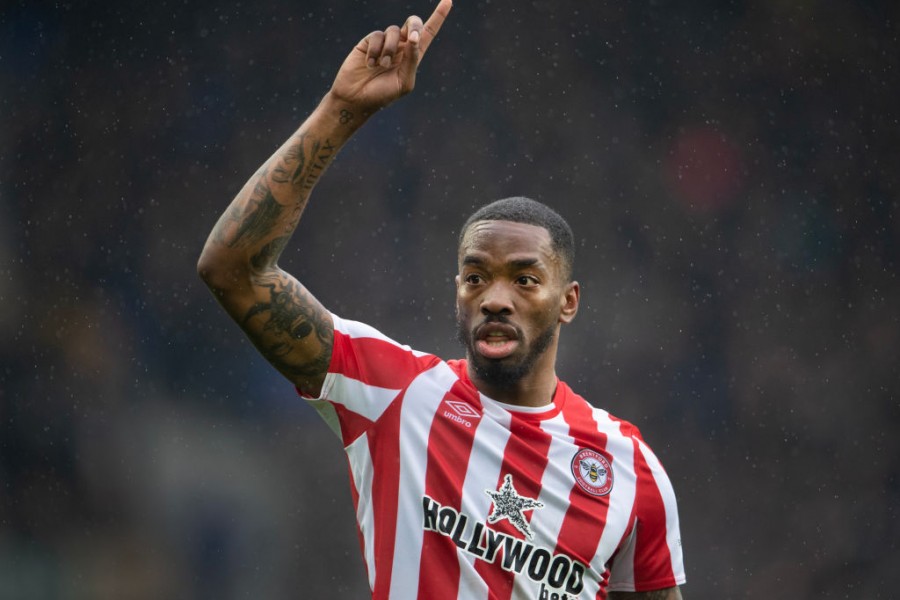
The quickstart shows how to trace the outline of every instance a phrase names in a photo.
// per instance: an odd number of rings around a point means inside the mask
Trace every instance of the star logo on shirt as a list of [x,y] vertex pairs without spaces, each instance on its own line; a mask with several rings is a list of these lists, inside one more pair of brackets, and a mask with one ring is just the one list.
[[494,523],[505,518],[518,530],[529,539],[533,539],[534,535],[524,515],[524,511],[543,508],[544,504],[531,498],[520,496],[513,485],[511,473],[504,476],[504,482],[497,491],[485,490],[486,494],[492,498],[494,505],[488,519],[488,523]]

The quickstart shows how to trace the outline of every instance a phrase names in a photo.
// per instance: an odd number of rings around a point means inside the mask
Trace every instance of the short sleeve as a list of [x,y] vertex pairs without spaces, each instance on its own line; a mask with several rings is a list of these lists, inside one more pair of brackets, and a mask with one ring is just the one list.
[[686,580],[677,505],[674,490],[669,479],[657,457],[639,437],[635,437],[635,466],[637,477],[634,524],[629,536],[624,540],[616,555],[610,568],[609,591],[637,592],[664,589],[683,584]]
[[332,314],[334,325],[334,337],[331,361],[319,398],[308,398],[299,389],[298,391],[343,441],[345,446],[349,444],[371,426],[415,376],[433,365],[439,360],[432,355],[418,352],[389,338],[373,327],[360,322],[344,319]]

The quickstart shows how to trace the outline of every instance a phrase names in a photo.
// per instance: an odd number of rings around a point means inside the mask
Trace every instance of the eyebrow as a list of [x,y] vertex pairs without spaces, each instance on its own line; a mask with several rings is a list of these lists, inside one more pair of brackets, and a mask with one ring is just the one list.
[[[537,266],[542,267],[541,261],[536,258],[524,258],[509,261],[507,264],[517,269],[522,269]],[[480,266],[485,264],[485,260],[477,256],[467,255],[462,259],[462,265],[466,266],[469,265]]]

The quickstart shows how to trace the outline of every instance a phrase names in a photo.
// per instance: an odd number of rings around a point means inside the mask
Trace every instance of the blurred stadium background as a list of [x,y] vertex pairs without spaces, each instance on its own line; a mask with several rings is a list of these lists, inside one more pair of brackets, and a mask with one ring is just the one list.
[[[900,127],[898,3],[800,0],[649,2],[460,1],[421,69],[417,90],[368,124],[324,178],[283,262],[328,306],[343,316],[364,320],[417,348],[457,357],[452,318],[455,235],[471,209],[497,197],[525,194],[553,204],[575,226],[583,304],[578,320],[563,333],[560,374],[592,402],[636,423],[663,459],[679,495],[688,575],[686,598],[895,598],[900,587],[900,377],[900,284],[898,278]],[[8,2],[0,15],[0,599],[364,598],[367,594],[340,443],[242,337],[195,275],[195,262],[209,228],[245,180],[316,104],[351,46],[369,30],[431,11],[430,2]]]

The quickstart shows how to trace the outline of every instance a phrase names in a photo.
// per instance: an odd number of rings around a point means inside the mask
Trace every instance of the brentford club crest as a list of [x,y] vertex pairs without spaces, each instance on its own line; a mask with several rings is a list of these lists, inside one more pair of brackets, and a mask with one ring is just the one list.
[[576,482],[581,489],[593,496],[604,496],[610,493],[613,485],[613,475],[610,463],[607,458],[598,452],[590,449],[581,449],[574,457],[571,464],[572,472]]

